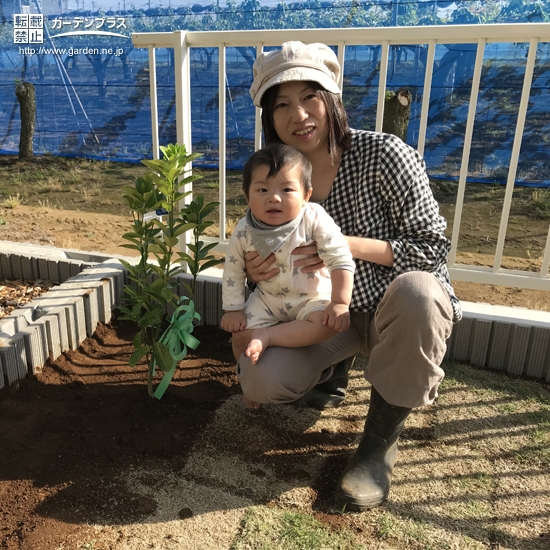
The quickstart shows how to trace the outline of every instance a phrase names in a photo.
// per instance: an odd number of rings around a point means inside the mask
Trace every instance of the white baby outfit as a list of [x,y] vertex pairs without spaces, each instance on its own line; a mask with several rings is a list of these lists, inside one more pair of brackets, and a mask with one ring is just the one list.
[[[271,326],[281,322],[304,319],[313,311],[324,311],[331,299],[331,285],[330,272],[334,269],[346,269],[355,272],[355,264],[348,246],[338,226],[319,204],[306,203],[298,217],[283,226],[270,229],[258,229],[253,226],[250,211],[240,220],[231,237],[225,261],[222,290],[224,311],[244,311],[247,321],[247,329]],[[273,267],[279,269],[279,273],[269,280],[258,283],[247,302],[245,297],[246,277],[244,255],[250,251],[258,251],[263,258],[267,257],[271,252],[275,253],[276,261]],[[314,242],[317,244],[318,253],[326,267],[316,272],[302,273],[300,268],[294,267],[294,262],[306,256],[290,254],[296,247]]]

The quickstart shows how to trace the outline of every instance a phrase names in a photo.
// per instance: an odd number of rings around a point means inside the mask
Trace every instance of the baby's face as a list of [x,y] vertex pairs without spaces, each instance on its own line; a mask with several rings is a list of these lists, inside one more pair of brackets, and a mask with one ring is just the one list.
[[297,217],[303,206],[308,200],[311,194],[311,189],[305,196],[301,181],[301,167],[289,165],[282,168],[275,176],[268,178],[269,166],[260,166],[253,171],[248,200],[249,207],[256,218],[264,223],[275,226],[285,224]]

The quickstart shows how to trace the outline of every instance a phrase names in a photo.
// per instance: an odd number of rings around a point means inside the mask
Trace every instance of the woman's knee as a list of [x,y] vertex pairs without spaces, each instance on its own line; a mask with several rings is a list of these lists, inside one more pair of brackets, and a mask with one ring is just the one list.
[[[257,364],[252,364],[249,358],[242,354],[237,363],[237,375],[244,395],[258,403],[279,403],[292,402],[303,396],[298,387],[303,381],[296,380],[284,369],[279,368],[280,363],[272,352],[282,348],[269,348],[262,356]],[[271,359],[276,359],[272,364]]]
[[379,317],[382,309],[389,310],[391,318],[397,318],[404,322],[409,322],[413,320],[418,323],[428,323],[436,320],[452,322],[452,308],[449,296],[442,284],[434,275],[428,272],[412,271],[398,276],[390,284],[378,308],[377,317]]

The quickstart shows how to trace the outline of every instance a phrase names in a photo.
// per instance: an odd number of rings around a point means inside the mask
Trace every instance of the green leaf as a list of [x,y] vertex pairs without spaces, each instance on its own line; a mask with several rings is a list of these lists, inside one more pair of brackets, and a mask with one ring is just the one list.
[[217,246],[218,246],[219,243],[213,242],[215,243],[211,243],[205,244],[202,242],[200,243],[204,246],[201,247],[201,253],[205,254]]
[[183,252],[176,252],[176,253],[180,260],[188,263],[192,263],[193,262],[193,258],[188,254]]
[[150,288],[152,290],[160,291],[165,287],[165,283],[161,278],[157,279],[153,282],[151,283]]
[[168,247],[175,247],[178,243],[178,238],[176,237],[171,237],[165,236],[164,239],[164,241]]
[[146,314],[140,319],[139,323],[140,327],[148,327],[155,326],[160,324],[162,320],[162,312],[158,311],[153,311]]
[[153,351],[156,362],[158,366],[162,371],[167,372],[171,370],[173,366],[174,361],[167,346],[160,342],[155,342]]
[[200,272],[205,270],[211,267],[213,267],[222,263],[222,260],[216,259],[212,259],[214,260],[210,260],[201,265],[199,269]]
[[137,332],[133,339],[133,345],[136,349],[142,346],[142,336],[141,332]]
[[184,233],[197,227],[197,224],[186,223],[186,224],[181,225],[176,227],[174,232],[174,236],[179,236]]
[[220,202],[212,202],[203,207],[201,213],[201,215],[202,219],[203,218],[207,217],[210,213],[218,207],[219,203]]
[[154,254],[163,254],[165,249],[161,245],[157,244],[153,244],[149,246],[149,251]]
[[150,346],[141,346],[133,352],[129,360],[129,364],[131,367],[135,367],[142,357],[146,355],[150,350]]
[[169,301],[171,300],[173,295],[171,290],[165,287],[165,288],[162,289],[161,294],[163,298],[167,301]]

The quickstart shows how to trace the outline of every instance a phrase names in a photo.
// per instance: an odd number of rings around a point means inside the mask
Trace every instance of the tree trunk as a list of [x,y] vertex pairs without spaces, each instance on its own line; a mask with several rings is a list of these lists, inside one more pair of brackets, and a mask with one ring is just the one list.
[[401,88],[396,93],[392,91],[386,92],[383,121],[383,132],[393,134],[399,137],[405,142],[407,133],[410,114],[410,108],[412,100],[412,96],[407,88]]
[[36,111],[35,90],[33,84],[26,82],[21,82],[16,85],[15,93],[20,105],[21,129],[20,133],[19,154],[19,158],[33,158],[33,139],[35,123]]

